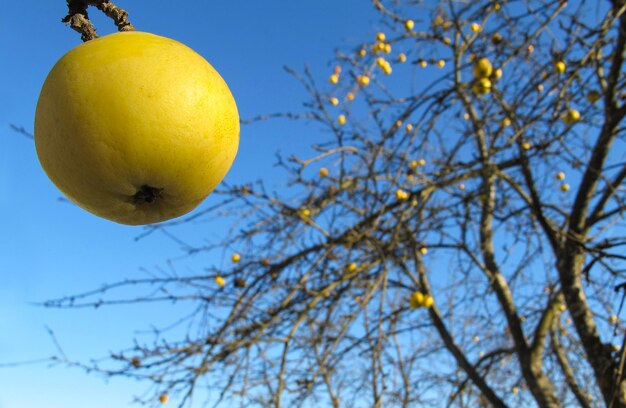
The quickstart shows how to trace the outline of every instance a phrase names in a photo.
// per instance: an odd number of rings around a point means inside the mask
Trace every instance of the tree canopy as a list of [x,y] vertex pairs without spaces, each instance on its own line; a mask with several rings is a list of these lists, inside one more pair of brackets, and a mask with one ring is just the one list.
[[575,406],[625,406],[623,325],[618,316],[625,272],[626,150],[624,146],[626,1],[452,1],[372,0],[379,13],[381,32],[359,33],[364,40],[339,49],[327,78],[317,78],[307,70],[290,70],[311,95],[304,108],[249,120],[299,119],[320,132],[312,156],[279,159],[289,185],[277,191],[260,179],[241,186],[222,186],[220,203],[181,220],[152,226],[149,232],[204,218],[223,217],[234,221],[230,235],[189,252],[219,252],[232,259],[226,269],[210,265],[201,273],[179,273],[115,283],[94,291],[47,302],[52,308],[113,304],[115,289],[132,286],[129,302],[181,300],[193,304],[193,314],[180,318],[190,325],[185,337],[173,339],[159,333],[152,344],[137,344],[111,355],[107,365],[67,362],[114,376],[127,376],[153,382],[155,391],[143,402],[156,405],[165,394],[182,407],[208,378],[216,405],[269,406]]

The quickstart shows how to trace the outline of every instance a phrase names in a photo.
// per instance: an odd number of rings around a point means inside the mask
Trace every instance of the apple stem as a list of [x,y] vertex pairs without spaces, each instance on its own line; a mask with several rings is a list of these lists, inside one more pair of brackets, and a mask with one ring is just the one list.
[[87,9],[88,4],[86,0],[67,0],[68,8],[68,15],[62,19],[62,22],[68,24],[73,29],[81,34],[81,38],[84,43],[97,37],[96,31],[93,25],[88,18]]
[[81,38],[83,42],[89,41],[98,37],[95,29],[88,17],[87,6],[95,6],[106,15],[113,20],[119,31],[134,31],[135,29],[128,19],[128,13],[124,10],[108,0],[66,0],[68,7],[68,15],[61,20],[73,29],[81,34]]

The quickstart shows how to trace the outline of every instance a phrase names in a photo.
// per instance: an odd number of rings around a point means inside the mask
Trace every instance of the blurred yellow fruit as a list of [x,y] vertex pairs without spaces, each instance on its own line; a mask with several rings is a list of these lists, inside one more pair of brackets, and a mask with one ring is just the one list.
[[579,121],[581,116],[579,112],[577,110],[573,109],[569,109],[563,117],[563,119],[564,123],[569,124],[573,124]]
[[358,51],[358,56],[362,58],[366,56],[367,52],[366,49],[363,48]]
[[426,295],[425,297],[424,295],[423,305],[425,308],[429,308],[434,304],[434,300],[432,296],[428,295]]
[[163,404],[167,403],[169,401],[169,397],[167,393],[162,393],[159,397],[159,402]]
[[348,101],[352,101],[356,98],[355,97],[354,93],[350,92],[348,92],[346,96],[346,98]]
[[402,126],[402,122],[401,120],[397,120],[395,124],[395,126],[399,128],[400,127]]
[[501,120],[500,125],[505,128],[511,125],[511,120],[507,117],[506,117]]
[[342,70],[341,66],[335,66],[333,72],[336,74],[340,74]]
[[494,70],[493,75],[493,79],[498,80],[502,77],[503,73],[502,69],[500,68],[498,68]]
[[405,54],[403,53],[399,53],[397,57],[397,61],[400,63],[402,63],[406,62],[407,58]]
[[543,92],[544,90],[544,86],[542,84],[538,84],[540,85],[537,85],[537,91],[539,92]]
[[555,177],[556,177],[557,180],[564,180],[566,176],[564,172],[561,171],[557,173]]
[[428,249],[426,247],[422,247],[420,248],[420,252],[422,255],[426,255],[428,253]]
[[438,68],[442,68],[445,67],[446,62],[444,62],[446,61],[442,59],[437,62],[437,64]]
[[519,388],[517,387],[513,387],[511,390],[512,393],[516,395],[517,394],[519,393]]
[[329,82],[333,84],[337,84],[339,80],[339,75],[336,74],[332,74],[329,78]]
[[343,114],[338,116],[337,121],[339,125],[344,125],[346,122],[347,121],[345,115],[344,116]]
[[442,16],[440,15],[436,15],[432,22],[432,26],[435,27],[441,26],[444,22],[444,20]]
[[238,263],[241,259],[241,258],[240,254],[236,253],[233,253],[231,257],[231,261],[234,263]]
[[491,76],[493,69],[492,65],[488,58],[479,58],[474,65],[472,70],[473,74],[476,79],[487,78]]
[[565,183],[561,185],[560,189],[562,192],[566,192],[570,190],[570,185],[566,183]]
[[609,323],[613,324],[617,323],[618,319],[619,318],[615,315],[611,315],[609,318]]
[[482,26],[480,24],[476,23],[472,23],[470,26],[471,31],[475,33],[477,33],[481,31],[482,30]]
[[409,302],[411,308],[414,309],[418,308],[424,305],[424,301],[425,299],[424,295],[420,292],[416,291],[412,293],[410,297]]
[[414,26],[414,21],[409,19],[404,22],[404,26],[406,30],[410,31],[413,30]]
[[560,74],[564,73],[566,69],[566,65],[564,61],[556,61],[554,65],[555,72],[558,74]]
[[301,208],[299,211],[300,216],[304,218],[306,218],[310,217],[311,213],[309,209],[307,208]]
[[406,124],[405,129],[407,133],[411,132],[413,129],[413,125],[409,123],[410,124]]
[[443,39],[443,43],[446,45],[450,45],[452,42],[450,38],[448,37],[444,37]]
[[327,177],[329,173],[328,169],[327,169],[324,167],[322,167],[319,171],[319,173],[318,173],[320,177]]
[[428,66],[428,62],[426,60],[422,60],[419,62],[419,66],[422,68],[426,68]]
[[214,279],[217,285],[221,287],[225,285],[226,282],[224,278],[223,277],[218,275]]
[[355,262],[348,264],[346,268],[347,272],[351,273],[357,271],[358,267],[358,266]]
[[384,44],[384,46],[383,51],[387,54],[391,53],[392,49],[391,45],[388,43]]
[[376,40],[380,42],[384,42],[386,38],[386,35],[382,32],[378,32],[376,36]]
[[532,144],[528,142],[523,142],[522,145],[522,149],[528,151],[526,150],[530,150],[532,148]]
[[331,105],[336,106],[339,104],[339,100],[335,97],[332,97],[330,100]]
[[405,191],[401,189],[397,189],[395,193],[396,198],[403,201],[408,200],[409,196],[409,194]]
[[363,86],[367,86],[370,82],[370,80],[368,76],[366,75],[361,75],[357,77],[357,81],[359,85]]
[[475,82],[472,88],[473,91],[477,94],[481,95],[485,95],[491,92],[492,85],[491,81],[487,78],[481,78],[476,81]]
[[34,137],[38,158],[47,175],[69,200],[95,215],[121,224],[140,225],[160,222],[184,215],[198,206],[214,189],[227,173],[237,153],[239,141],[239,118],[235,101],[227,85],[216,70],[201,56],[187,46],[171,39],[139,31],[129,31],[106,35],[79,45],[65,54],[49,72],[40,93],[35,114]]
[[474,342],[479,342],[480,340],[479,336],[475,335],[475,337],[474,335],[472,339],[473,341]]

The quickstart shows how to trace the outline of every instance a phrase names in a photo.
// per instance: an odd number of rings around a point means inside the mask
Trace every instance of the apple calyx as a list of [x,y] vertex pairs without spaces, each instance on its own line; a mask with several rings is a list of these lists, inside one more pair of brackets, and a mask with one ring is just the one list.
[[152,203],[161,198],[164,188],[158,188],[147,185],[142,185],[133,197],[135,204]]

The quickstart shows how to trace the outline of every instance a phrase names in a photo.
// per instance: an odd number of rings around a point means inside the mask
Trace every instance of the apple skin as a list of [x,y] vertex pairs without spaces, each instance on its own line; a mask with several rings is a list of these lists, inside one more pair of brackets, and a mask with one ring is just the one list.
[[47,76],[38,100],[35,117],[35,143],[41,165],[52,182],[74,203],[93,214],[122,224],[139,225],[160,222],[184,215],[199,205],[219,184],[231,166],[238,150],[240,126],[236,103],[227,85],[216,70],[201,56],[188,47],[174,40],[147,33],[134,31],[116,33],[91,40],[72,49],[58,61]]

